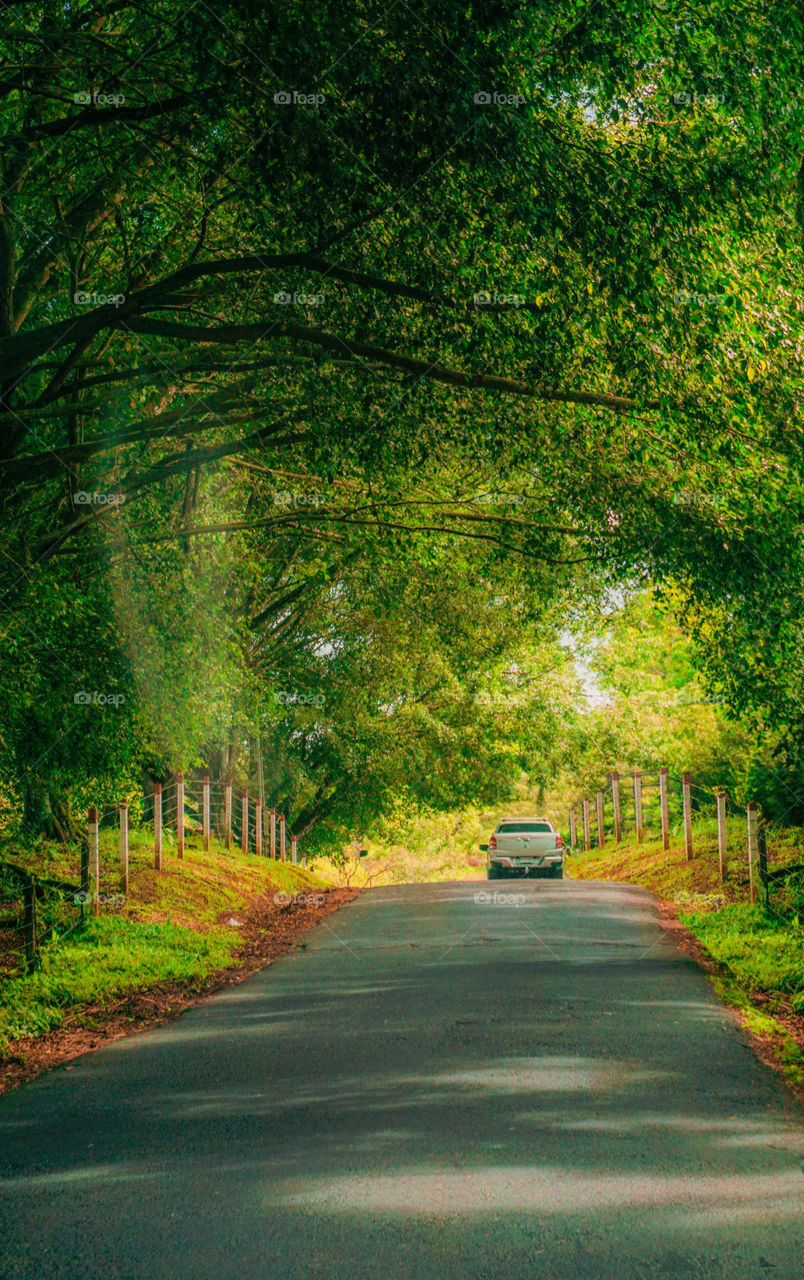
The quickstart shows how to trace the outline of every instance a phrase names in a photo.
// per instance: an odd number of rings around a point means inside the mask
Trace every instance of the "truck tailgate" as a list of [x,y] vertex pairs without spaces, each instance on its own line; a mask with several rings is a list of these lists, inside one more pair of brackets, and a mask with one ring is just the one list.
[[496,850],[494,856],[512,857],[539,857],[549,853],[555,852],[557,840],[555,832],[537,833],[523,833],[500,834],[496,835]]

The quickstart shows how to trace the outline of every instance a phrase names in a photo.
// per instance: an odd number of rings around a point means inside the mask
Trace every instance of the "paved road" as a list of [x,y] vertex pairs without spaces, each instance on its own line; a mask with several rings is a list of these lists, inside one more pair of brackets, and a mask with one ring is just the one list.
[[167,1025],[112,1045],[0,1099],[0,1163],[3,1215],[0,1272],[4,1280],[396,1280],[615,1280],[692,1277],[801,1279],[804,1132],[782,1089],[753,1055],[698,967],[675,948],[658,924],[650,898],[639,890],[607,883],[511,882],[412,886],[368,892],[306,936],[306,948]]

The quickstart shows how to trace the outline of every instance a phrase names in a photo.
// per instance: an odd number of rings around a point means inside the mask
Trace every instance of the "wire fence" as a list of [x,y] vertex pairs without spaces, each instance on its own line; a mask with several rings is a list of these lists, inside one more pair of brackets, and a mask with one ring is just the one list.
[[48,941],[69,936],[84,923],[88,900],[79,883],[71,884],[35,876],[25,869],[10,863],[2,863],[0,867],[0,979],[32,973],[37,966],[39,948]]
[[638,845],[660,839],[667,850],[673,838],[683,837],[685,861],[692,861],[696,844],[711,853],[713,841],[718,857],[720,882],[747,888],[751,902],[760,901],[767,912],[799,928],[804,915],[804,863],[790,861],[790,831],[781,825],[766,821],[755,804],[740,805],[722,788],[696,783],[688,772],[679,776],[663,768],[657,772],[609,772],[606,785],[574,802],[569,814],[569,838],[571,846],[603,850],[614,840],[616,845],[633,839]]
[[[40,947],[52,938],[64,938],[84,924],[89,916],[124,907],[129,887],[130,814],[126,804],[100,810],[91,808],[77,855],[74,882],[49,879],[10,862],[0,862],[0,979],[33,972],[40,962]],[[230,781],[178,776],[163,784],[157,783],[142,795],[135,828],[138,861],[150,845],[154,869],[162,871],[164,852],[182,859],[186,849],[210,852],[215,838],[214,856],[259,855],[296,863],[296,840],[288,833],[286,817],[246,792],[237,792]],[[306,868],[306,854],[297,859]]]

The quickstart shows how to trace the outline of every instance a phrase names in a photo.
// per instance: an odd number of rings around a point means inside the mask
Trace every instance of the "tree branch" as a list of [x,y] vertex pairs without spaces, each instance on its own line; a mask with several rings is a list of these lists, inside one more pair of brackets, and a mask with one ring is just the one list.
[[183,93],[156,103],[148,104],[142,107],[112,107],[107,110],[99,110],[88,107],[72,116],[61,117],[43,124],[30,125],[5,140],[6,144],[17,139],[36,139],[46,137],[61,137],[85,126],[97,126],[112,122],[123,122],[149,120],[173,111],[182,106],[198,101],[198,94]]
[[551,402],[574,403],[623,411],[658,410],[661,406],[658,400],[641,401],[609,393],[574,391],[531,384],[491,374],[472,374],[413,357],[408,357],[362,341],[344,338],[330,332],[283,322],[215,326],[183,325],[172,321],[131,318],[126,325],[133,332],[207,344],[235,344],[242,341],[254,342],[288,338],[330,349],[357,360],[363,357],[419,377],[468,389],[483,389]]

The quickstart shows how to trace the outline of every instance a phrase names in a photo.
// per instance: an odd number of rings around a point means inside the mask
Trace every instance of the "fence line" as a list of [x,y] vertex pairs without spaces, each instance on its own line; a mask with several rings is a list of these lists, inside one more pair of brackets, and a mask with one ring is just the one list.
[[[39,947],[57,930],[63,938],[83,924],[87,911],[96,917],[103,905],[124,903],[129,887],[130,815],[126,802],[99,810],[95,805],[88,809],[86,832],[81,842],[79,875],[76,884],[40,877],[15,864],[0,861],[0,930],[21,935],[21,949],[10,953],[19,956],[25,973],[32,973],[37,964]],[[307,866],[306,852],[299,848],[299,837],[289,830],[285,815],[243,790],[233,803],[231,779],[213,781],[208,775],[189,779],[177,774],[166,783],[154,783],[152,789],[143,794],[137,830],[152,833],[154,870],[163,871],[165,839],[179,858],[184,857],[187,833],[200,834],[203,850],[210,851],[213,832],[230,852],[233,839],[241,852]],[[106,851],[115,833],[118,893],[101,893],[101,836]],[[76,921],[65,918],[65,909],[77,911]],[[5,916],[4,907],[14,911]]]
[[[31,974],[36,967],[39,948],[57,929],[61,938],[68,936],[85,921],[85,909],[95,910],[95,895],[89,891],[85,882],[85,869],[92,866],[92,851],[89,847],[87,859],[82,856],[80,883],[70,883],[37,875],[12,863],[0,861],[0,882],[3,888],[2,899],[4,903],[20,905],[13,916],[0,920],[0,926],[11,929],[21,935],[22,946],[20,954],[24,974]],[[69,922],[69,909],[77,910],[78,920],[65,926],[65,916]]]
[[[740,816],[746,823],[742,857],[747,876],[750,902],[755,903],[761,890],[764,908],[784,918],[785,897],[789,898],[787,914],[798,924],[802,905],[801,893],[788,892],[788,881],[797,868],[788,873],[784,867],[775,872],[768,870],[767,851],[768,836],[777,828],[763,820],[755,803],[751,802],[744,808],[731,799],[723,787],[712,788],[695,783],[687,771],[678,776],[663,767],[656,773],[608,771],[608,784],[596,791],[593,800],[586,794],[569,807],[569,846],[574,848],[582,842],[584,849],[590,851],[594,842],[602,851],[613,837],[615,844],[621,844],[627,831],[633,832],[638,846],[644,843],[646,830],[655,830],[657,813],[659,830],[664,849],[669,849],[670,833],[683,833],[684,859],[688,863],[694,858],[694,817],[706,817],[710,806],[717,825],[717,841],[719,881],[723,885],[727,874],[728,818]],[[633,821],[624,822],[624,796],[628,796]],[[776,896],[778,910],[771,905],[771,894]],[[645,793],[658,791],[658,795],[647,799]],[[607,803],[612,818],[607,823]],[[591,814],[595,817],[593,834]]]

